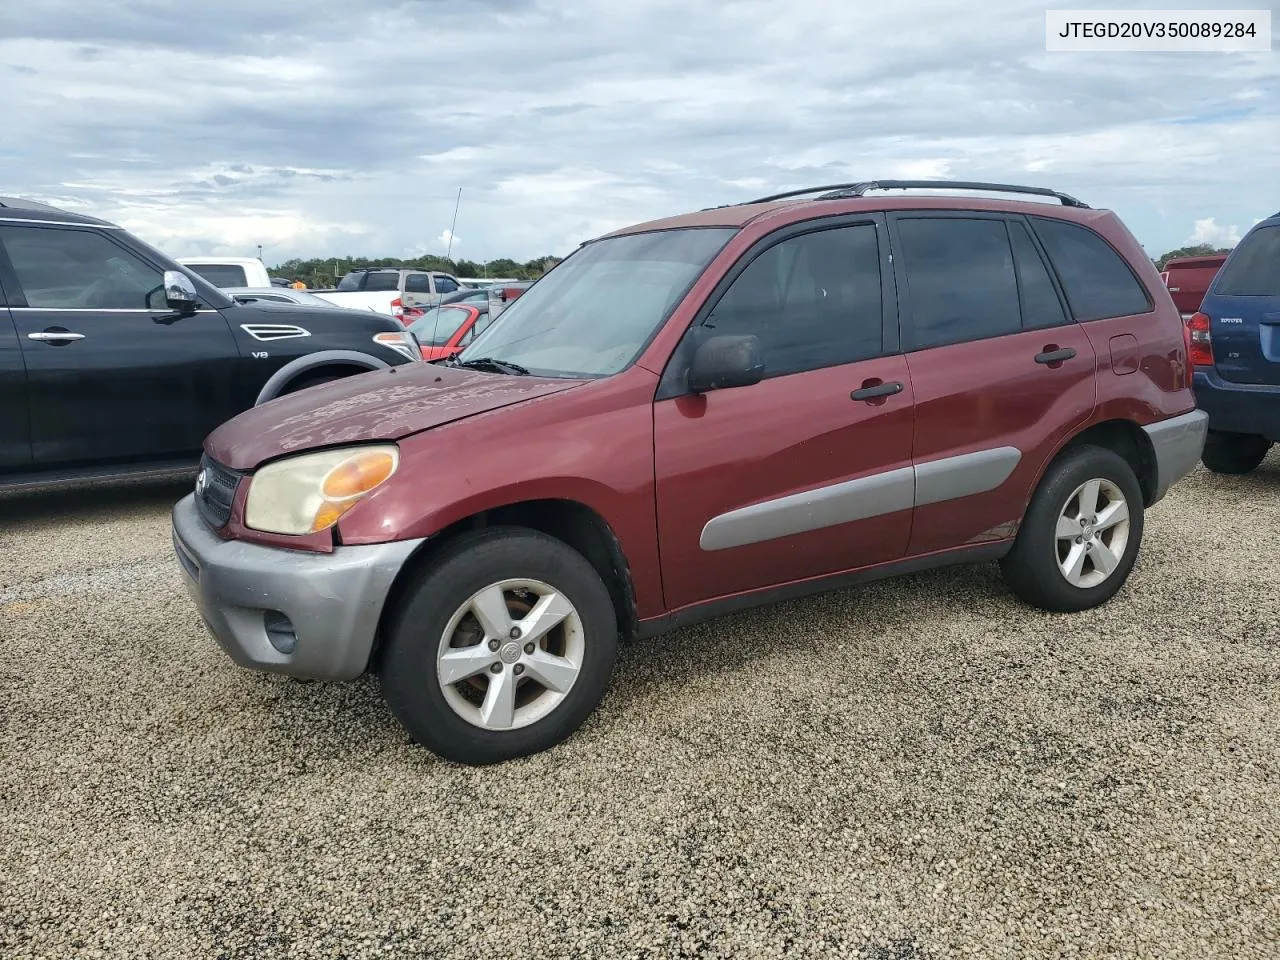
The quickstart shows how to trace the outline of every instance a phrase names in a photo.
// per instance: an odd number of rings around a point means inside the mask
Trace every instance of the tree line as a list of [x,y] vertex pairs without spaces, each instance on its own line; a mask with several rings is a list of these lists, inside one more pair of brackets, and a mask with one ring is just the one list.
[[[521,263],[507,258],[502,258],[482,263],[466,260],[451,260],[433,254],[409,259],[356,257],[301,259],[290,259],[269,270],[271,276],[303,281],[311,289],[334,287],[344,274],[355,269],[369,267],[441,271],[460,277],[484,278],[493,277],[535,280],[563,258],[547,256]],[[1178,248],[1165,253],[1152,261],[1162,272],[1169,260],[1182,257],[1205,256],[1230,253],[1231,248],[1202,243]]]
[[1168,261],[1176,258],[1205,256],[1229,254],[1232,248],[1228,247],[1215,247],[1210,244],[1202,243],[1175,249],[1164,254],[1160,258],[1153,260],[1158,270],[1163,271]]
[[355,269],[371,267],[376,268],[423,270],[446,272],[458,277],[479,278],[489,277],[524,280],[535,280],[563,258],[547,256],[521,263],[507,258],[502,258],[482,263],[466,260],[451,260],[433,254],[414,258],[395,258],[337,257],[287,260],[269,269],[270,276],[303,281],[310,289],[323,289],[335,286],[342,276]]

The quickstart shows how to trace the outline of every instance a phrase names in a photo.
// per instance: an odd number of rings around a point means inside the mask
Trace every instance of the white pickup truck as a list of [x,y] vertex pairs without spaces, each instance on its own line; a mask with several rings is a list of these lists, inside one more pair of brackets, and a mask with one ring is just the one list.
[[264,288],[272,285],[268,270],[260,259],[252,257],[192,257],[190,258],[178,258],[178,262],[187,267],[214,285],[220,288]]
[[461,285],[456,277],[442,272],[385,268],[360,268],[344,275],[334,290],[312,290],[315,295],[343,307],[369,310],[394,316],[407,324],[440,301],[442,297],[460,289]]

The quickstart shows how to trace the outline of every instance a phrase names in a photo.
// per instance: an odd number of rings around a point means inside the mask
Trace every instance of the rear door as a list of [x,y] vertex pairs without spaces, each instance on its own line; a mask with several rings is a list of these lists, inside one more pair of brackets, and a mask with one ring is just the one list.
[[6,282],[12,318],[26,366],[32,465],[37,469],[96,463],[196,458],[205,435],[238,408],[236,394],[239,353],[226,321],[217,311],[204,309],[193,315],[181,316],[164,305],[163,269],[113,235],[117,231],[87,227],[0,223],[0,257],[7,260],[5,275],[16,281],[16,291]]
[[910,211],[890,216],[904,346],[915,396],[914,461],[916,469],[915,513],[909,551],[913,555],[1011,537],[1039,471],[1049,454],[1092,413],[1095,401],[1095,355],[1088,336],[1071,318],[1033,234],[1022,218],[976,212]]
[[30,467],[31,456],[25,366],[16,330],[6,304],[5,289],[17,287],[12,278],[7,278],[0,263],[0,474],[7,472],[18,472]]
[[1280,384],[1280,222],[1261,224],[1248,234],[1230,255],[1200,307],[1209,318],[1216,371],[1226,381],[1249,384]]

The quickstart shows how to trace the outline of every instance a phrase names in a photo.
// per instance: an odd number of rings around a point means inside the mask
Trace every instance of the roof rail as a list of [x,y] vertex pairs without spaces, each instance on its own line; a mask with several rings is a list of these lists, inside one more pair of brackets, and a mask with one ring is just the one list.
[[861,197],[869,190],[912,189],[956,189],[1027,194],[1057,198],[1064,206],[1088,209],[1088,205],[1067,194],[1047,188],[982,182],[939,180],[882,180],[840,184],[796,190],[774,195],[749,202],[754,203],[768,202],[811,193],[823,192],[817,199],[837,199]]

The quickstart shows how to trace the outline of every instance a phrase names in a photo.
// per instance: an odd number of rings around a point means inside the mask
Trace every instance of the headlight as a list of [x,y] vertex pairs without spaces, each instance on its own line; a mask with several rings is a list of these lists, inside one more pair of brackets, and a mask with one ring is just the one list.
[[249,528],[264,532],[294,535],[303,535],[327,529],[364,497],[394,474],[399,462],[398,446],[385,444],[345,448],[295,456],[265,466],[252,477],[245,508],[245,523]]
[[393,350],[411,360],[423,360],[416,337],[410,332],[383,332],[374,335],[373,342]]

